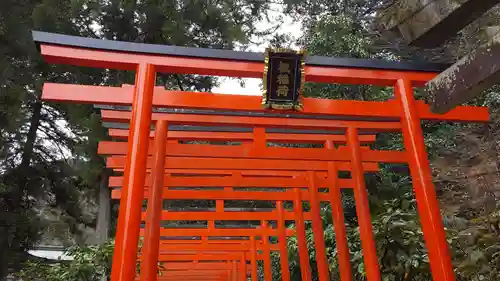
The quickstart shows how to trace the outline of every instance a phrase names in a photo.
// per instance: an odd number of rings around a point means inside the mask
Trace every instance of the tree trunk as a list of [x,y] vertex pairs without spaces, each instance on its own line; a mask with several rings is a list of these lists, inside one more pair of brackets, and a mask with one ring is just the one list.
[[105,169],[100,173],[99,188],[99,199],[98,197],[99,209],[97,219],[97,225],[96,230],[98,237],[97,241],[101,244],[105,243],[109,237],[109,231],[111,219],[111,197],[110,190],[108,185],[109,175],[109,170]]
[[[22,216],[27,206],[23,206],[23,199],[29,181],[31,162],[33,155],[36,139],[41,117],[42,101],[36,101],[32,106],[32,113],[29,130],[26,137],[26,141],[24,146],[20,165],[18,166],[14,175],[15,184],[13,185],[13,189],[10,195],[10,212],[16,213]],[[7,280],[6,276],[10,267],[18,267],[22,262],[21,253],[24,251],[22,243],[25,239],[24,233],[20,230],[21,226],[17,225],[2,227],[0,235],[5,238],[0,240],[0,265],[0,280]]]
[[[97,240],[100,245],[104,244],[109,238],[109,232],[111,221],[111,195],[108,183],[109,181],[110,171],[104,168],[100,175],[99,180],[99,193],[98,200],[99,208],[97,218],[96,228],[97,236]],[[100,281],[108,281],[108,276],[103,276]]]
[[22,155],[21,162],[17,170],[17,185],[13,191],[12,203],[14,208],[19,208],[21,204],[23,198],[24,192],[27,187],[30,166],[32,158],[33,158],[34,146],[36,139],[41,117],[42,101],[38,101],[33,104],[32,111],[32,116],[30,122],[30,127],[26,137],[26,141],[24,146]]

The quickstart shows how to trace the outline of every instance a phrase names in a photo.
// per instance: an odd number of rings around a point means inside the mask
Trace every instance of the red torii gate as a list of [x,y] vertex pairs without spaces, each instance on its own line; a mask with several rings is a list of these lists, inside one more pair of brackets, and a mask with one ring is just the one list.
[[[277,201],[302,199],[310,201],[315,239],[321,245],[322,231],[318,227],[319,201],[331,201],[331,196],[319,193],[318,189],[324,178],[334,198],[339,196],[337,173],[339,169],[350,170],[361,233],[367,277],[369,281],[380,281],[380,276],[371,227],[369,208],[363,173],[368,169],[367,165],[383,162],[409,163],[410,169],[434,281],[454,281],[454,277],[420,125],[421,120],[485,122],[489,119],[485,108],[459,107],[444,115],[431,114],[428,105],[414,99],[412,86],[422,86],[441,70],[437,65],[417,66],[405,63],[312,57],[306,58],[305,80],[313,82],[394,86],[396,100],[376,102],[304,99],[304,109],[299,116],[272,116],[262,109],[258,97],[221,95],[155,89],[155,72],[261,78],[265,67],[262,54],[153,45],[88,39],[34,31],[34,37],[45,60],[51,63],[64,63],[85,66],[137,71],[135,87],[102,87],[45,83],[42,98],[47,101],[123,105],[132,105],[132,113],[111,111],[103,112],[103,120],[130,122],[127,149],[118,149],[110,154],[126,154],[126,158],[112,157],[108,159],[108,167],[124,169],[123,188],[115,196],[121,198],[112,274],[112,281],[134,281],[141,217],[141,208],[149,162],[151,174],[145,241],[141,280],[153,280],[157,278],[156,268],[159,252],[160,225],[163,197],[170,199],[216,199],[251,200],[256,197]],[[295,194],[282,192],[283,196],[267,191],[258,196],[256,191],[225,190],[214,192],[194,190],[170,190],[170,185],[164,190],[164,179],[171,180],[172,171],[190,169],[195,172],[221,170],[253,171],[257,170],[302,172],[307,186],[292,183],[298,178],[286,183],[286,187],[293,186]],[[200,145],[192,145],[187,149],[182,144],[171,142],[167,144],[168,124],[234,126],[253,127],[252,146],[214,148],[206,149]],[[300,154],[292,148],[267,147],[267,128],[283,128],[336,131],[345,136],[347,146],[335,149],[331,141],[325,141],[325,149],[301,149]],[[361,149],[359,132],[402,131],[406,150],[402,152]],[[240,115],[217,114],[151,113],[154,107],[236,112]],[[324,266],[325,248],[320,246],[317,250],[317,258],[321,281],[328,277],[328,268]],[[156,122],[153,157],[148,161],[151,121]],[[342,281],[351,281],[349,264],[340,264]],[[336,199],[333,205],[337,223],[343,214],[341,206]],[[237,179],[222,179],[236,186],[246,178],[236,172]],[[280,239],[285,248],[280,251],[286,255],[284,224],[282,218]],[[192,275],[190,280],[212,280],[208,276]],[[335,223],[336,235],[342,234],[343,224]],[[339,257],[340,262],[349,262],[347,249],[347,256]],[[233,270],[225,277],[236,281]],[[287,266],[287,259],[281,258],[282,270]],[[279,203],[278,212],[284,216],[283,204]],[[303,217],[303,210],[293,212]],[[326,179],[316,173],[327,173]],[[167,276],[164,281],[177,276]],[[309,187],[306,192],[300,187]]]

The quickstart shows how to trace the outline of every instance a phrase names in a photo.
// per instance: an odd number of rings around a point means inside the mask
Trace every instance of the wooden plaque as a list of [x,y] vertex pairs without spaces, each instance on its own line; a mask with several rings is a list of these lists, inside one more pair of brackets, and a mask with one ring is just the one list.
[[304,51],[295,51],[287,49],[267,49],[265,56],[264,87],[262,103],[265,108],[284,110],[302,110],[302,89],[304,82]]

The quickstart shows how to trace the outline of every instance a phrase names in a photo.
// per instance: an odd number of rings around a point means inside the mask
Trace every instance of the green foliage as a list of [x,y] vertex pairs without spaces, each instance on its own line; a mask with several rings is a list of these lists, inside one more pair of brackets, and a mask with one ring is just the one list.
[[24,281],[37,281],[41,280],[48,281],[101,281],[103,277],[108,276],[110,272],[114,246],[113,241],[110,241],[101,246],[89,246],[81,247],[75,246],[68,248],[63,255],[72,259],[70,260],[60,260],[54,263],[49,263],[46,261],[28,261],[25,267],[18,273],[16,277]]
[[[112,260],[114,248],[114,240],[110,240],[101,245],[77,246],[72,246],[65,250],[61,258],[56,261],[38,260],[40,261],[27,261],[23,269],[15,275],[21,281],[101,281],[109,276],[111,269]],[[159,275],[164,269],[162,263],[158,262],[158,269]],[[140,263],[138,260],[136,271],[140,273]],[[138,245],[142,248],[142,239]]]
[[[366,33],[366,28],[353,18],[345,14],[339,14],[339,15],[323,16],[319,20],[308,23],[309,27],[304,36],[299,42],[311,55],[318,55],[338,57],[371,58],[375,58],[380,56],[380,54],[373,52],[369,47],[372,42],[371,38]],[[392,92],[390,88],[385,88],[355,85],[347,85],[307,83],[304,92],[304,96],[313,97],[334,99],[361,100],[385,100],[392,96]]]
[[384,280],[427,280],[430,276],[427,253],[424,243],[421,229],[415,209],[415,201],[411,198],[412,194],[410,190],[401,197],[383,203],[384,210],[374,219],[374,235],[377,242],[377,247],[382,273]]
[[450,242],[453,253],[454,260],[457,267],[457,280],[497,280],[500,273],[500,224],[499,226],[500,211],[497,211],[487,216],[475,219],[471,221],[465,221],[464,225],[454,228],[450,234]]

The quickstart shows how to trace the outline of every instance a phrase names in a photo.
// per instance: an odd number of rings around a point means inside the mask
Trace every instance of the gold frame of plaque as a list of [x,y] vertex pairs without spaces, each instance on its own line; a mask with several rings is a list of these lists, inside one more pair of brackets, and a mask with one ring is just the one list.
[[302,110],[303,106],[302,95],[303,88],[305,81],[305,51],[301,50],[297,51],[291,49],[279,48],[275,49],[267,48],[265,52],[265,64],[263,82],[262,104],[264,108],[282,110]]

